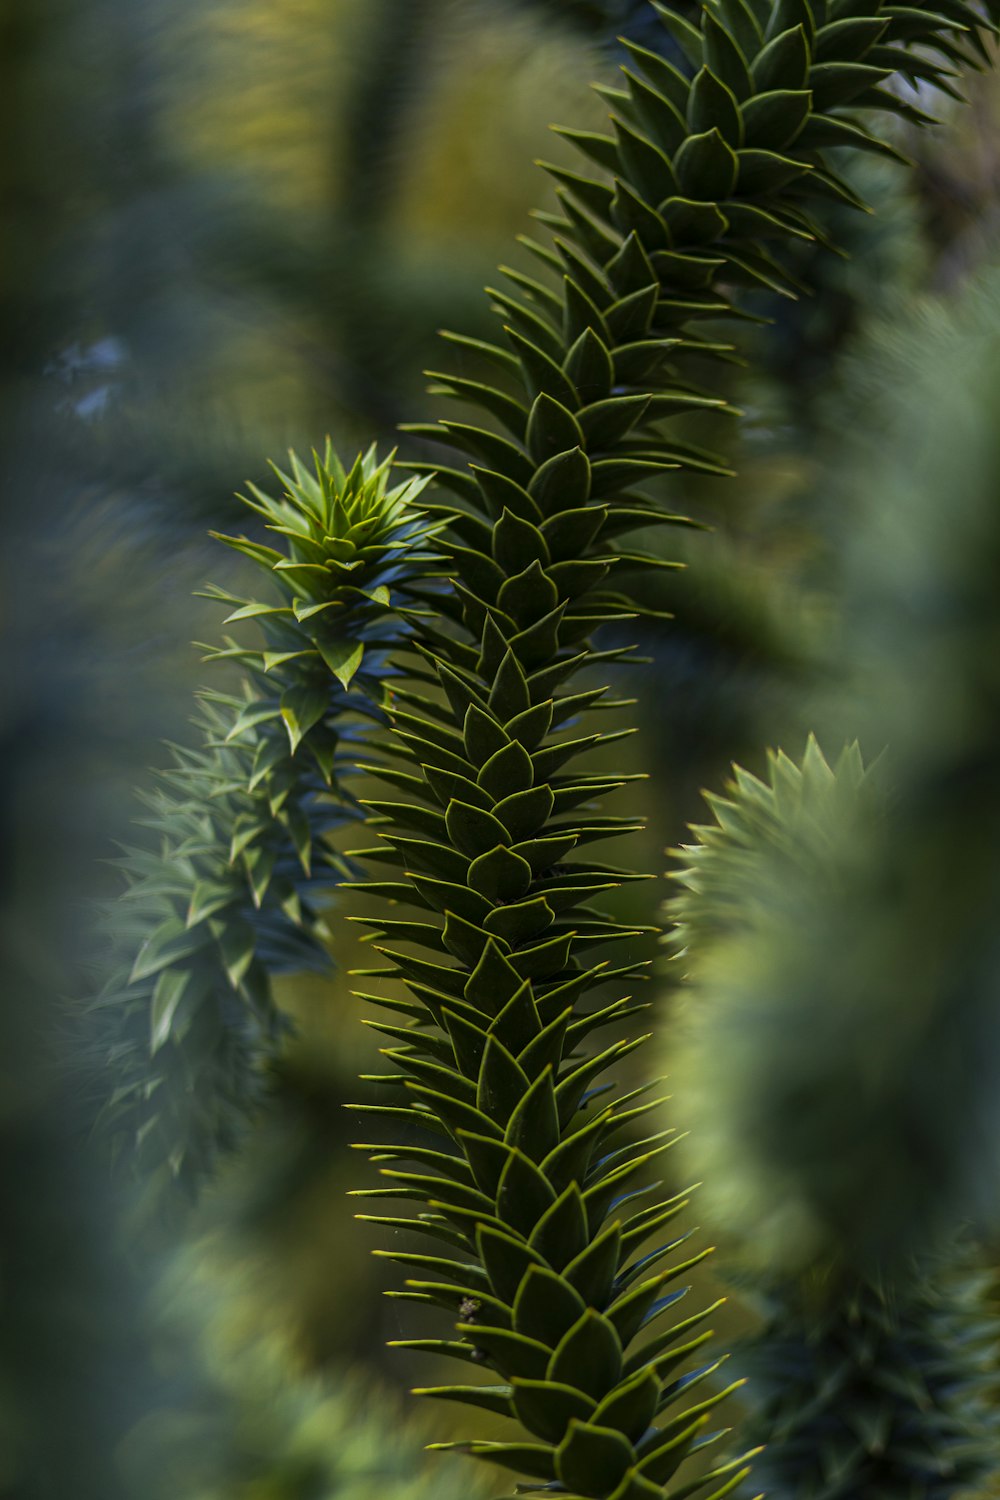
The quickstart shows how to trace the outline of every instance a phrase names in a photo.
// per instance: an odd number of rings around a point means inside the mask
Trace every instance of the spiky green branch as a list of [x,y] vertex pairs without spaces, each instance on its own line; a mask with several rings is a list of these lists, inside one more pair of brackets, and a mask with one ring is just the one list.
[[109,1056],[113,1095],[104,1109],[109,1128],[146,1174],[196,1181],[231,1141],[265,1089],[265,1070],[289,1027],[271,992],[273,975],[327,967],[322,900],[352,869],[326,842],[334,829],[361,814],[345,780],[373,721],[380,722],[388,649],[399,642],[410,585],[431,568],[430,542],[436,527],[416,507],[424,481],[389,487],[389,463],[370,451],[347,472],[329,445],[311,473],[292,455],[291,476],[275,470],[285,492],[275,500],[254,487],[246,502],[284,545],[277,548],[243,536],[221,538],[265,571],[271,588],[264,600],[212,590],[231,610],[226,622],[254,621],[260,628],[257,642],[228,641],[208,657],[237,663],[243,674],[236,691],[203,693],[195,748],[174,748],[174,764],[143,799],[155,841],[127,849],[120,862],[127,890],[109,914],[121,965],[94,1003]]
[[[421,429],[457,450],[455,465],[423,464],[455,492],[448,551],[457,587],[439,601],[443,628],[420,631],[424,667],[393,719],[391,797],[376,806],[390,879],[366,884],[370,894],[414,907],[415,916],[371,921],[391,941],[384,977],[404,980],[411,998],[387,1000],[396,1105],[366,1106],[401,1131],[377,1156],[392,1163],[377,1197],[422,1203],[418,1226],[437,1242],[434,1255],[393,1255],[418,1271],[402,1296],[458,1315],[455,1338],[403,1341],[494,1371],[499,1383],[445,1387],[438,1394],[511,1417],[521,1430],[510,1440],[457,1445],[567,1494],[626,1500],[662,1497],[725,1392],[691,1395],[718,1363],[676,1376],[705,1339],[703,1310],[674,1323],[675,1244],[632,1257],[677,1216],[684,1198],[660,1200],[650,1181],[671,1134],[622,1139],[652,1108],[646,1089],[617,1097],[602,1076],[641,1043],[638,1037],[589,1053],[589,1035],[636,1012],[624,996],[591,1007],[599,987],[633,977],[637,931],[590,904],[634,875],[594,860],[589,846],[636,824],[594,807],[625,779],[576,769],[577,756],[617,737],[572,728],[584,712],[611,707],[604,690],[576,679],[624,654],[591,647],[594,629],[629,613],[628,577],[661,564],[619,539],[639,529],[677,520],[635,487],[671,468],[719,470],[718,460],[664,435],[661,420],[707,401],[683,375],[693,360],[730,351],[697,335],[697,323],[735,312],[734,287],[793,288],[779,258],[783,239],[819,235],[811,204],[855,199],[826,156],[829,147],[886,150],[855,112],[881,109],[923,122],[928,117],[887,85],[895,74],[950,87],[950,63],[972,64],[982,19],[956,0],[930,13],[865,0],[724,0],[702,7],[700,30],[659,4],[655,7],[690,62],[684,73],[657,52],[634,46],[625,89],[603,90],[612,107],[612,134],[564,132],[600,170],[552,168],[561,200],[552,246],[525,242],[558,285],[505,271],[513,291],[492,293],[505,327],[502,344],[456,340],[468,363],[437,386],[486,416]],[[746,1473],[739,1458],[669,1492],[727,1494]]]
[[[772,754],[765,780],[738,768],[725,796],[708,796],[716,821],[693,830],[698,840],[680,851],[682,892],[671,904],[672,938],[687,973],[687,1026],[675,1040],[671,1064],[681,1080],[678,1108],[691,1131],[690,1164],[706,1174],[715,1218],[744,1240],[767,1311],[763,1329],[741,1353],[749,1385],[749,1435],[767,1445],[761,1476],[777,1500],[896,1500],[909,1495],[945,1500],[995,1473],[996,1423],[990,1401],[999,1331],[971,1253],[922,1244],[920,1257],[894,1247],[886,1264],[881,1204],[864,1220],[864,1202],[893,1191],[882,1158],[900,1129],[912,1148],[917,1121],[904,1118],[901,1099],[885,1082],[897,1050],[907,1057],[907,1020],[872,986],[827,985],[822,976],[833,960],[814,918],[827,905],[839,913],[845,890],[864,869],[867,831],[888,824],[887,808],[854,746],[831,769],[812,739],[801,763]],[[860,912],[848,930],[863,982],[870,945]],[[848,1047],[858,1060],[849,1081],[837,1061]],[[856,1223],[844,1224],[846,1193],[853,1195]],[[873,1118],[871,1094],[886,1093],[881,1115]],[[875,903],[869,921],[875,927],[884,915]]]

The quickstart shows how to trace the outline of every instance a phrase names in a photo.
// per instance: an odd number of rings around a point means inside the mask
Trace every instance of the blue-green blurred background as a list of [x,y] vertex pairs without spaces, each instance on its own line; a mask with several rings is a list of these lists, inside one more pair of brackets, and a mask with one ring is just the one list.
[[[421,372],[439,361],[435,329],[487,330],[492,318],[482,288],[498,262],[524,259],[514,240],[549,194],[533,159],[565,156],[550,123],[599,128],[606,110],[587,84],[613,77],[622,30],[636,37],[652,25],[648,5],[620,0],[242,0],[4,0],[0,12],[0,310],[0,438],[3,454],[5,639],[0,707],[7,863],[3,930],[12,941],[3,1036],[16,1038],[0,1062],[14,1140],[38,1124],[40,1095],[14,1088],[66,1035],[65,1002],[94,986],[87,900],[115,886],[102,860],[129,831],[133,787],[161,757],[160,739],[184,740],[191,695],[206,673],[190,641],[218,635],[217,610],[192,592],[235,566],[206,533],[235,520],[233,492],[291,446],[306,451],[330,433],[343,453],[436,410]],[[875,164],[856,175],[879,217],[837,215],[850,260],[809,252],[801,269],[818,294],[800,306],[755,306],[772,324],[740,333],[754,368],[727,373],[728,394],[748,415],[723,435],[740,478],[674,482],[672,500],[716,528],[682,544],[690,572],[672,576],[655,602],[677,616],[644,640],[653,662],[635,682],[641,728],[627,755],[652,776],[645,860],[653,872],[733,757],[759,765],[760,748],[793,722],[835,586],[837,526],[824,483],[851,407],[845,364],[879,322],[902,320],[924,295],[955,289],[992,258],[1000,180],[997,86],[983,78],[940,135],[899,141],[915,157],[912,171]],[[345,923],[335,919],[337,977],[287,986],[286,1001],[300,1019],[268,1120],[203,1210],[197,1231],[233,1236],[302,1368],[320,1372],[357,1364],[404,1385],[417,1371],[382,1348],[401,1329],[343,1191],[358,1182],[343,1105],[373,1054],[343,972],[357,956]],[[44,1098],[75,1143],[87,1103],[71,1083]],[[665,889],[658,880],[636,899],[638,916],[654,916]],[[102,1204],[106,1165],[79,1161]]]

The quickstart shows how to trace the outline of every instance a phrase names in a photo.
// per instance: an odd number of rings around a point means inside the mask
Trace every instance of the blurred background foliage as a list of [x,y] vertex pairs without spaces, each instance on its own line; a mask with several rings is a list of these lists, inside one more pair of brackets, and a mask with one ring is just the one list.
[[[187,739],[191,692],[205,672],[187,641],[218,634],[217,609],[190,596],[209,577],[224,585],[235,566],[205,534],[234,520],[233,491],[291,445],[306,451],[330,432],[342,450],[392,439],[396,423],[436,413],[420,370],[436,363],[435,329],[485,330],[496,263],[525,264],[514,241],[550,193],[532,159],[564,154],[551,122],[598,128],[605,111],[588,82],[612,79],[622,32],[640,38],[651,14],[643,0],[178,0],[2,0],[0,7],[0,316],[0,414],[7,538],[2,557],[7,611],[0,735],[11,773],[4,780],[7,867],[20,872],[4,898],[6,1025],[28,1008],[40,1022],[3,1047],[8,1081],[51,1076],[51,1054],[80,1051],[61,1002],[93,988],[82,894],[115,887],[97,864],[135,814],[129,790],[162,755],[160,738]],[[948,130],[916,140],[904,124],[895,142],[915,164],[869,163],[855,184],[879,209],[876,219],[844,212],[834,230],[852,258],[808,248],[799,270],[816,294],[796,304],[761,298],[738,336],[751,368],[733,364],[726,393],[747,415],[728,445],[740,480],[687,478],[676,504],[714,528],[682,542],[688,572],[666,574],[656,604],[677,616],[643,642],[652,662],[631,680],[641,728],[623,769],[651,771],[646,866],[654,872],[734,757],[761,770],[762,746],[799,733],[799,706],[836,605],[839,496],[821,478],[836,466],[858,368],[849,358],[876,319],[906,323],[928,294],[952,294],[994,257],[1000,188],[1000,91],[989,75],[972,81],[970,109],[946,109]],[[366,953],[335,912],[336,977],[280,982],[299,1029],[275,1078],[274,1108],[199,1210],[192,1232],[227,1238],[252,1267],[237,1290],[212,1281],[209,1255],[188,1251],[194,1311],[174,1312],[174,1330],[231,1318],[277,1329],[270,1354],[221,1338],[204,1369],[176,1375],[177,1352],[151,1356],[109,1316],[109,1381],[130,1398],[101,1402],[99,1380],[63,1393],[81,1423],[88,1403],[115,1413],[106,1442],[88,1437],[94,1496],[115,1493],[92,1454],[114,1448],[132,1485],[168,1431],[201,1429],[207,1468],[182,1483],[204,1497],[369,1497],[329,1467],[328,1382],[412,1380],[409,1359],[385,1360],[383,1343],[402,1331],[344,1191],[361,1183],[347,1147],[354,1076],[376,1056],[345,975]],[[19,1274],[42,1304],[57,1281],[83,1317],[80,1361],[98,1310],[129,1303],[108,1294],[107,1227],[116,1211],[98,1165],[79,1177],[66,1152],[80,1134],[87,1082],[72,1072],[50,1134],[31,1089],[13,1089],[1,1125],[18,1147],[10,1199],[26,1203]],[[237,1364],[259,1385],[246,1408],[277,1424],[273,1449],[298,1477],[257,1484],[262,1460],[250,1453],[248,1482],[225,1489],[213,1466]],[[28,1199],[34,1153],[51,1152],[53,1202],[80,1227],[71,1276],[33,1251],[46,1208]],[[14,1396],[8,1367],[0,1383],[0,1426],[44,1433],[46,1361],[39,1357],[42,1384]],[[42,1498],[68,1492],[61,1474],[30,1488],[30,1463],[0,1473],[0,1494]],[[355,1413],[384,1399],[353,1393],[333,1430],[364,1442]],[[664,885],[656,880],[628,895],[637,918],[655,918]],[[735,1298],[726,1332],[752,1326],[756,1313]],[[270,1407],[276,1364],[288,1411]],[[121,1443],[145,1401],[140,1436]],[[397,1495],[381,1470],[372,1494]],[[167,1403],[179,1428],[151,1417]]]

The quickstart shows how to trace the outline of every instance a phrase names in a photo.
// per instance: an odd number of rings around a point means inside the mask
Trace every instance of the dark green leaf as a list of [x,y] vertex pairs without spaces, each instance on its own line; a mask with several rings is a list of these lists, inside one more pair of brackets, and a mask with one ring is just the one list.
[[530,756],[517,741],[512,741],[488,760],[479,772],[477,783],[498,802],[518,792],[531,787],[533,776]]
[[608,1494],[623,1480],[635,1461],[635,1455],[631,1446],[621,1433],[604,1426],[592,1425],[573,1418],[556,1454],[556,1467],[560,1480],[571,1493],[575,1491]]
[[571,1418],[586,1420],[594,1410],[595,1402],[571,1386],[548,1380],[528,1380],[515,1378],[512,1383],[514,1405],[518,1416],[529,1431],[550,1442],[558,1443],[562,1440]]
[[621,1378],[622,1352],[620,1342],[612,1324],[592,1308],[587,1308],[569,1331],[564,1335],[552,1356],[546,1371],[549,1377],[572,1384],[597,1400],[602,1400]]
[[534,1243],[532,1232],[555,1203],[555,1194],[539,1168],[523,1153],[515,1149],[510,1154],[499,1185],[497,1196],[497,1211],[502,1220],[510,1225]]
[[719,200],[728,197],[736,184],[738,168],[736,155],[717,129],[713,128],[705,132],[687,137],[676,156],[675,161],[679,183],[684,196],[698,201]]
[[513,1057],[494,1034],[489,1034],[482,1058],[476,1092],[477,1108],[501,1128],[505,1126],[518,1103],[528,1089],[529,1081]]
[[687,120],[692,133],[702,133],[716,128],[729,145],[735,148],[743,144],[743,125],[740,108],[732,91],[706,67],[700,70],[692,85],[687,110]]
[[531,869],[526,861],[507,847],[498,846],[474,859],[469,869],[468,882],[470,887],[494,904],[513,902],[525,895],[531,883]]

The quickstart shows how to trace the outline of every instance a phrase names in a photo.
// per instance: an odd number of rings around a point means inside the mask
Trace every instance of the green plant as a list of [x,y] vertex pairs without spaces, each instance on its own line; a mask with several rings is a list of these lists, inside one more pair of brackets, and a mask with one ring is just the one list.
[[[362,885],[371,896],[410,904],[414,918],[371,917],[374,930],[421,953],[388,948],[384,978],[404,980],[412,998],[388,998],[391,1072],[382,1082],[401,1102],[363,1107],[405,1129],[402,1138],[374,1150],[389,1165],[377,1197],[423,1203],[416,1226],[439,1242],[436,1255],[390,1254],[419,1272],[400,1296],[457,1313],[457,1338],[402,1341],[495,1371],[498,1384],[445,1386],[435,1393],[513,1418],[521,1430],[512,1440],[452,1444],[570,1494],[629,1500],[662,1495],[726,1391],[687,1401],[718,1364],[675,1378],[676,1368],[708,1335],[688,1336],[707,1313],[670,1325],[671,1283],[687,1267],[666,1263],[674,1244],[631,1256],[680,1212],[683,1197],[643,1203],[653,1165],[671,1145],[670,1133],[623,1137],[653,1107],[644,1089],[613,1098],[601,1076],[640,1044],[634,1036],[591,1054],[580,1045],[595,1031],[636,1013],[627,997],[587,1008],[598,987],[633,976],[636,931],[589,904],[634,875],[591,858],[589,845],[632,826],[593,809],[624,778],[572,769],[577,756],[628,732],[553,734],[608,702],[589,672],[621,658],[627,648],[592,649],[591,632],[632,612],[627,580],[662,562],[618,541],[628,532],[675,520],[634,487],[674,466],[719,471],[718,459],[661,434],[660,420],[706,401],[684,377],[692,359],[727,356],[730,347],[693,336],[692,324],[734,312],[733,287],[791,288],[770,241],[821,233],[807,208],[812,199],[854,200],[824,152],[830,147],[884,149],[849,108],[928,117],[884,83],[895,73],[948,86],[948,61],[970,62],[964,43],[978,42],[978,13],[952,3],[941,13],[787,0],[776,5],[726,0],[702,7],[700,30],[659,4],[655,7],[691,64],[685,74],[659,54],[635,47],[625,90],[601,90],[612,105],[613,135],[564,131],[601,170],[596,176],[555,168],[562,212],[541,217],[555,232],[553,245],[525,244],[561,280],[554,286],[510,270],[514,293],[492,293],[505,326],[504,344],[458,342],[485,372],[440,375],[438,389],[480,409],[507,430],[451,420],[422,431],[452,445],[469,465],[418,464],[458,494],[443,547],[458,584],[437,602],[443,626],[421,626],[414,641],[427,665],[392,718],[396,768],[384,778],[399,797],[373,804],[383,845],[363,854],[388,862],[392,878]],[[727,1494],[746,1472],[737,1458],[669,1492]],[[398,1228],[413,1221],[377,1214],[375,1222]],[[591,953],[606,943],[614,956],[596,965]]]
[[[826,152],[887,149],[856,112],[881,109],[921,123],[930,117],[887,84],[892,77],[950,88],[951,64],[973,65],[983,23],[977,9],[954,0],[929,13],[862,0],[722,0],[701,6],[699,26],[655,4],[686,66],[632,43],[626,89],[606,89],[614,134],[563,131],[598,171],[553,167],[561,211],[543,216],[553,243],[524,242],[554,282],[506,270],[512,290],[491,293],[505,326],[503,344],[452,337],[462,368],[436,376],[438,390],[484,416],[415,429],[456,450],[455,462],[410,464],[453,490],[457,502],[430,508],[447,579],[406,586],[428,613],[411,615],[406,646],[420,658],[389,698],[390,733],[369,765],[393,792],[370,804],[381,845],[361,854],[389,865],[388,877],[354,884],[383,909],[365,920],[390,944],[379,977],[402,981],[410,993],[371,998],[388,1009],[389,1102],[360,1107],[397,1128],[400,1137],[370,1148],[386,1170],[377,1198],[422,1204],[416,1219],[377,1214],[372,1222],[429,1235],[436,1254],[389,1253],[418,1272],[399,1297],[457,1314],[456,1337],[401,1340],[408,1349],[448,1354],[500,1377],[492,1384],[447,1385],[432,1393],[515,1420],[513,1439],[452,1444],[566,1495],[621,1500],[732,1492],[747,1475],[742,1456],[672,1481],[686,1459],[715,1441],[706,1424],[727,1393],[713,1379],[722,1361],[686,1368],[708,1338],[705,1309],[674,1323],[678,1280],[701,1256],[675,1261],[680,1239],[645,1250],[680,1214],[687,1200],[653,1184],[673,1132],[647,1127],[657,1103],[643,1086],[618,1095],[603,1076],[641,1044],[636,1036],[590,1051],[589,1037],[641,1010],[619,988],[641,969],[643,930],[590,904],[637,876],[592,857],[590,845],[637,828],[637,819],[604,814],[599,801],[633,778],[576,769],[577,757],[630,731],[577,732],[580,717],[617,708],[595,674],[629,654],[628,645],[591,645],[597,629],[635,616],[634,582],[669,562],[622,539],[682,519],[637,487],[672,469],[726,473],[719,457],[662,432],[661,422],[684,411],[725,407],[693,384],[694,372],[734,353],[710,325],[746,313],[742,289],[795,292],[779,247],[791,238],[825,238],[813,204],[858,201]],[[299,661],[319,678],[351,668],[353,638],[341,632],[334,647],[275,650],[271,670]],[[321,563],[307,551],[284,566],[304,589]],[[287,606],[273,628],[298,632],[302,619]]]
[[[869,1007],[869,994],[834,994],[817,980],[811,912],[833,904],[859,871],[838,861],[885,812],[856,744],[844,751],[832,768],[811,736],[800,765],[781,752],[770,754],[763,779],[737,766],[723,795],[705,794],[715,821],[691,828],[696,840],[675,852],[680,893],[667,905],[671,941],[684,979],[683,1006],[670,1045],[681,1117],[692,1131],[688,1167],[705,1182],[704,1195],[711,1219],[740,1237],[762,1267],[778,1262],[801,1270],[838,1243],[840,1181],[825,1149],[833,1132],[840,1133],[844,1175],[856,1181],[889,1133],[886,1121],[866,1118],[856,1104],[857,1130],[844,1123],[842,1101],[820,1091],[834,1039],[849,1029],[852,1007]],[[882,1045],[898,1045],[900,1016],[894,1016]],[[867,1230],[871,1215],[858,1220]]]
[[216,587],[210,594],[231,608],[226,622],[254,621],[260,640],[209,650],[209,660],[235,662],[243,672],[234,692],[206,691],[196,721],[200,744],[174,748],[174,764],[143,799],[156,841],[127,849],[120,862],[127,888],[107,916],[123,966],[113,973],[94,1004],[111,1056],[114,1091],[104,1110],[108,1127],[146,1179],[176,1178],[193,1187],[261,1099],[266,1063],[274,1057],[289,1023],[273,1002],[272,975],[326,967],[322,900],[352,868],[327,845],[328,834],[361,812],[345,781],[372,721],[380,722],[388,649],[400,639],[409,586],[434,563],[429,547],[436,527],[417,507],[423,480],[389,487],[390,458],[379,462],[373,449],[345,471],[329,443],[311,473],[292,455],[290,476],[276,469],[284,494],[275,500],[254,487],[246,502],[284,546],[238,537],[221,538],[266,571],[270,596],[248,599]]
[[[845,897],[867,888],[869,846],[892,825],[887,800],[853,745],[831,769],[812,738],[801,763],[772,754],[765,780],[737,768],[725,796],[708,796],[716,822],[693,829],[698,841],[680,851],[682,893],[670,903],[673,941],[686,971],[685,1024],[670,1057],[679,1085],[678,1112],[692,1133],[688,1165],[707,1175],[709,1216],[742,1244],[764,1314],[764,1329],[738,1353],[748,1382],[748,1436],[767,1443],[760,1476],[775,1496],[886,1500],[914,1494],[945,1500],[995,1472],[996,1420],[990,1405],[998,1331],[972,1251],[915,1235],[899,1136],[920,1160],[908,1175],[932,1180],[938,1166],[923,1159],[934,1147],[914,1150],[928,1113],[923,1069],[915,1109],[886,1080],[913,1064],[911,1033],[919,1035],[925,1008],[912,987],[913,1018],[881,993],[889,974],[872,963],[872,942],[886,914],[875,904],[868,924],[852,901],[852,959],[838,962],[822,932],[825,908],[844,918]],[[848,1048],[856,1060],[847,1079],[842,1059]]]

